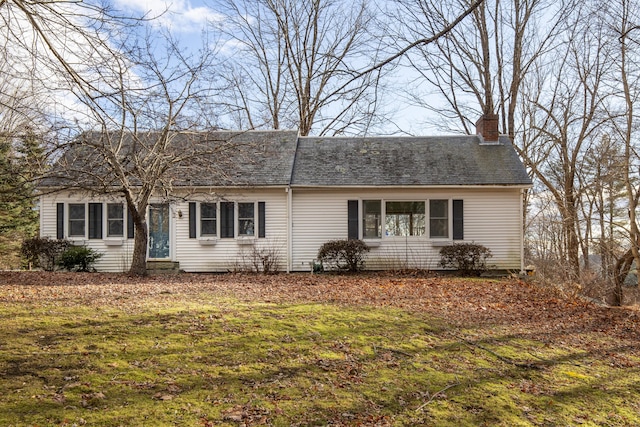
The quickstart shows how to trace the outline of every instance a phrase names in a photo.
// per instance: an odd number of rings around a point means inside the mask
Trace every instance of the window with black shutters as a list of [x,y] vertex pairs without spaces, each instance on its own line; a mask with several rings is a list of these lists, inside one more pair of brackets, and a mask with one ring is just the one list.
[[382,219],[381,200],[363,200],[362,204],[363,210],[362,221],[363,239],[372,238],[381,238],[382,234]]
[[200,203],[200,236],[217,236],[217,203]]
[[68,204],[68,235],[71,237],[85,237],[86,223],[85,209],[85,204]]
[[124,237],[124,207],[122,203],[107,203],[107,237]]
[[449,238],[448,200],[430,200],[429,205],[429,220],[430,238]]
[[238,203],[238,236],[255,236],[255,203]]

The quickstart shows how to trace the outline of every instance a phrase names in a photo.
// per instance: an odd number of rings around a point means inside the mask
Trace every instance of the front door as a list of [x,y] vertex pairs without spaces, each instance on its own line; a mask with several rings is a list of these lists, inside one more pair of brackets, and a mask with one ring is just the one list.
[[149,207],[149,259],[166,259],[170,258],[170,237],[169,222],[170,218],[169,213],[169,204],[151,204]]

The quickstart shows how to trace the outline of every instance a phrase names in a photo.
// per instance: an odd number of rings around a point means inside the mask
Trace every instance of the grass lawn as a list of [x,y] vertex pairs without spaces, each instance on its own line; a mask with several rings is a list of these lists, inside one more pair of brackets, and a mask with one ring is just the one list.
[[593,306],[519,281],[385,276],[278,275],[274,276],[188,275],[134,279],[119,274],[0,273],[0,426],[414,426],[640,426],[640,313],[632,309],[610,309]]

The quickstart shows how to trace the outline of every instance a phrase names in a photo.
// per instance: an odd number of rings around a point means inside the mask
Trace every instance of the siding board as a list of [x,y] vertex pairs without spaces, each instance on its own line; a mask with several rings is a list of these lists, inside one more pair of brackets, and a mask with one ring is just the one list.
[[[292,265],[294,271],[309,271],[311,262],[316,258],[318,250],[323,243],[329,240],[347,238],[347,201],[355,199],[376,199],[405,201],[437,199],[464,200],[464,241],[485,245],[492,251],[493,257],[489,259],[489,264],[498,269],[520,269],[520,189],[426,189],[422,190],[404,189],[400,190],[386,189],[339,190],[293,189],[293,256]],[[433,246],[436,241],[425,237],[383,237],[380,245],[371,249],[367,256],[366,269],[408,268],[439,269],[439,246]],[[450,214],[450,229],[454,223]]]
[[[188,221],[181,219],[176,220],[176,259],[180,264],[180,268],[187,272],[222,272],[242,270],[251,266],[254,254],[259,251],[275,256],[278,260],[278,270],[286,271],[287,251],[286,243],[287,235],[287,195],[284,189],[271,189],[267,190],[250,190],[243,192],[241,196],[231,193],[215,193],[226,201],[243,202],[264,202],[264,226],[267,231],[267,238],[256,238],[253,244],[240,245],[235,238],[218,238],[215,244],[205,245],[198,239],[189,239]],[[176,209],[188,210],[188,203],[177,204]],[[258,209],[255,218],[257,224],[260,220]]]
[[[494,253],[488,263],[496,268],[518,270],[520,266],[521,242],[520,189],[346,189],[326,190],[293,188],[291,197],[292,271],[309,271],[320,247],[325,241],[348,238],[348,201],[381,199],[402,201],[438,199],[464,200],[464,242],[473,242],[487,246]],[[180,268],[188,272],[222,272],[240,269],[243,263],[250,262],[254,249],[275,254],[279,261],[279,269],[284,271],[287,267],[288,204],[286,191],[282,189],[244,190],[241,196],[237,193],[216,192],[215,196],[220,200],[265,202],[265,226],[268,238],[255,239],[254,245],[239,245],[236,239],[219,239],[212,245],[203,245],[198,238],[189,239],[189,216],[172,215],[173,259],[180,263]],[[434,241],[426,237],[383,237],[380,244],[368,253],[366,266],[370,269],[409,268],[437,269],[439,261],[439,246],[434,246]],[[95,264],[99,271],[126,271],[130,264],[133,247],[133,239],[122,239],[122,245],[106,245],[104,239],[87,240],[81,242],[105,255]],[[95,201],[65,193],[40,197],[41,237],[57,238],[57,203],[82,202],[87,203]],[[172,205],[172,212],[190,212],[187,201]],[[211,200],[211,194],[201,194],[203,200]],[[191,200],[199,200],[196,194]]]

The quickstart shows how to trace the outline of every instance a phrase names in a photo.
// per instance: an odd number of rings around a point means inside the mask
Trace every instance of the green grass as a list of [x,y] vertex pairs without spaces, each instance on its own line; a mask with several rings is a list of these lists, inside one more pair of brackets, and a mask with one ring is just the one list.
[[5,303],[0,309],[0,426],[89,425],[93,426],[168,425],[195,426],[243,425],[304,426],[344,425],[523,426],[640,426],[640,360],[620,347],[615,356],[533,339],[502,329],[481,327],[458,330],[441,320],[397,310],[323,304],[276,304],[241,301],[204,294],[172,302],[150,298],[144,308],[110,306],[98,307],[59,303],[27,304]]

